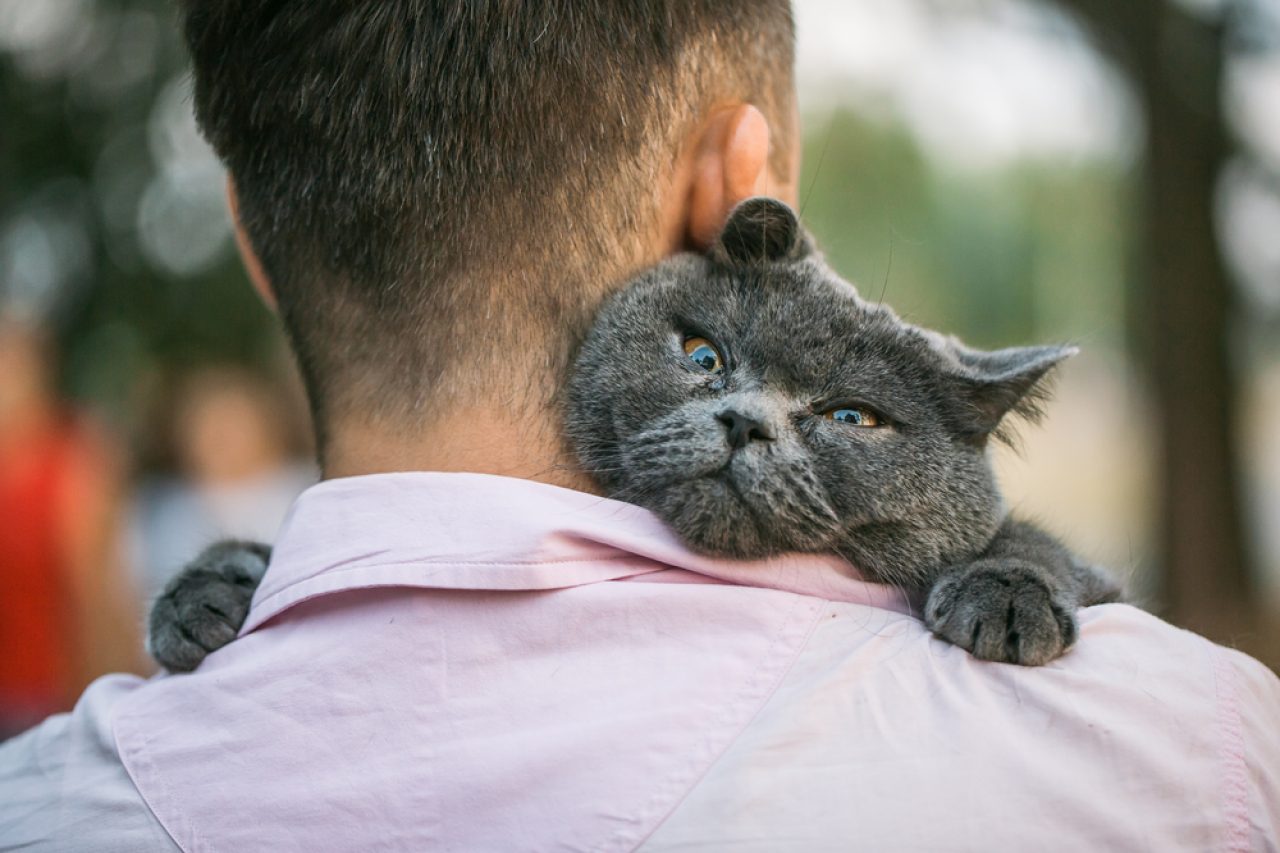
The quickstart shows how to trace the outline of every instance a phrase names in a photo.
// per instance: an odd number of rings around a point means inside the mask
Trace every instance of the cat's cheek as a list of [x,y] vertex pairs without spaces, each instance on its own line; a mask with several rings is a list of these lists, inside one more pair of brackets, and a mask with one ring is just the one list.
[[619,443],[618,462],[641,494],[678,487],[696,479],[712,475],[722,470],[730,461],[730,452],[723,435],[723,427],[714,419],[711,408],[697,403],[685,405],[654,421],[648,423]]
[[834,510],[847,526],[887,521],[904,521],[919,512],[929,498],[905,480],[905,466],[895,453],[874,452],[879,448],[853,447],[846,445],[824,445],[813,451],[813,470],[825,489]]

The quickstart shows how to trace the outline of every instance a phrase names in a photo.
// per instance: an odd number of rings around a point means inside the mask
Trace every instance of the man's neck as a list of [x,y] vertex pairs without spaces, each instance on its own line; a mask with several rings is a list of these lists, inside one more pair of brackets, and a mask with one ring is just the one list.
[[324,455],[324,479],[331,479],[369,474],[411,471],[464,472],[492,474],[531,480],[593,493],[598,490],[580,470],[572,455],[563,445],[549,415],[529,411],[527,421],[498,416],[496,408],[480,407],[468,409],[455,409],[416,430],[372,424],[344,424],[332,430]]

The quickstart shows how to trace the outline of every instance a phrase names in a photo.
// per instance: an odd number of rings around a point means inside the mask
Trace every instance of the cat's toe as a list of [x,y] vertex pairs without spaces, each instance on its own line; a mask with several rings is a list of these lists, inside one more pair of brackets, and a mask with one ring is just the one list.
[[1069,608],[1055,600],[1054,592],[1033,567],[1016,563],[989,562],[946,577],[936,585],[929,595],[925,611],[927,625],[939,637],[968,650],[976,657],[986,660],[1036,666],[1045,664],[1064,653],[1076,640],[1076,623]]
[[992,656],[985,658],[1032,666],[1043,665],[1063,654],[1075,641],[1076,629],[1074,617],[1064,608],[1054,603],[1051,591],[1040,582],[1019,585],[1010,593],[1004,625],[1005,635],[1005,647],[1001,657]]

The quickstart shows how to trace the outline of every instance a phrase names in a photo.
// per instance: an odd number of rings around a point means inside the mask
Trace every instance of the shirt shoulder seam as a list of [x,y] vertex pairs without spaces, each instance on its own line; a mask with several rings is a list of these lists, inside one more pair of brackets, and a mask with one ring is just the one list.
[[1238,676],[1225,648],[1214,648],[1214,680],[1216,696],[1222,802],[1226,833],[1224,849],[1232,853],[1247,853],[1250,849],[1250,825],[1248,809],[1248,777],[1239,704]]
[[[772,682],[759,698],[754,711],[748,715],[724,741],[698,774],[685,785],[684,791],[677,796],[666,809],[664,814],[649,827],[648,831],[627,848],[632,851],[639,850],[673,816],[689,795],[703,783],[709,773],[725,756],[737,741],[770,702],[808,646],[829,601],[791,593],[794,597],[793,606],[797,608],[809,608],[808,623],[788,660],[773,675]],[[768,651],[764,656],[765,660],[784,642],[785,626],[773,640]],[[761,676],[761,670],[757,669],[750,681],[757,681]]]
[[[150,762],[148,746],[149,740],[146,733],[125,721],[124,715],[118,711],[112,721],[112,733],[121,764],[143,803],[157,823],[170,838],[178,849],[191,853],[205,848],[194,826],[189,823],[182,814],[169,814],[167,819],[155,808],[145,786],[139,784],[138,775],[146,776],[147,781],[159,787],[165,800],[172,804],[174,800],[166,780]],[[137,750],[127,750],[121,745],[122,734],[132,740],[137,740],[142,748]],[[179,836],[189,840],[189,845],[179,840]]]

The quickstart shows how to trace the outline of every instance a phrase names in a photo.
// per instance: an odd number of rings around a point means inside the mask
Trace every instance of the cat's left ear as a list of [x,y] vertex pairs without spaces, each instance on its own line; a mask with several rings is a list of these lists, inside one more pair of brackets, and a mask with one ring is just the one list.
[[953,340],[949,349],[959,364],[956,378],[959,384],[960,409],[957,414],[959,430],[967,439],[983,441],[993,434],[998,434],[1001,423],[1011,413],[1036,421],[1042,413],[1042,406],[1048,396],[1044,381],[1056,366],[1079,351],[1075,346],[1040,346],[1011,348],[993,351],[973,350]]
[[812,252],[812,243],[793,210],[785,203],[773,198],[760,196],[743,200],[732,210],[722,231],[710,249],[711,257],[722,264],[730,266],[745,266],[773,262],[798,260]]

